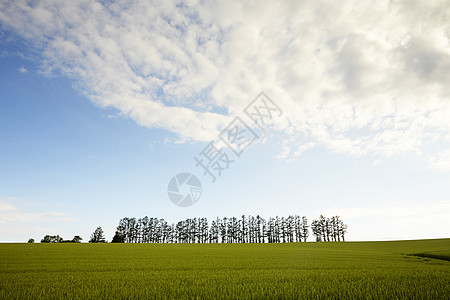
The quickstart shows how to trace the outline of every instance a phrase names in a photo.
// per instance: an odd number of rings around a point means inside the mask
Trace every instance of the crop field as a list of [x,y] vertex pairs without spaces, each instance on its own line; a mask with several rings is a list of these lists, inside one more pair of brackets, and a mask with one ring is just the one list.
[[309,298],[319,299],[338,298],[399,299],[448,298],[450,294],[450,261],[446,260],[450,253],[450,239],[378,242],[255,244],[0,244],[0,299],[112,298],[193,299],[231,298],[278,299]]

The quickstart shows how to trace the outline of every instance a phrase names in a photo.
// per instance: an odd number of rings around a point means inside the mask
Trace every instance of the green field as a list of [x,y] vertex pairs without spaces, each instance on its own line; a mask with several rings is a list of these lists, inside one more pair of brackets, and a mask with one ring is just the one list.
[[379,242],[260,244],[0,244],[0,299],[26,298],[30,299],[75,298],[189,298],[209,299],[216,298],[292,299],[297,298],[353,298],[396,299],[448,298],[450,294],[450,262],[446,260],[413,256],[406,254],[437,253],[445,258],[450,254],[450,239],[430,240]]

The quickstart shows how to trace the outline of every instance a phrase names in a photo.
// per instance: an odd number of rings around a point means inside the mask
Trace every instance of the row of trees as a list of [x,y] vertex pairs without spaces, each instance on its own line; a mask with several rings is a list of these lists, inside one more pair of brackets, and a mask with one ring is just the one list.
[[120,220],[113,242],[137,243],[258,243],[297,242],[306,241],[308,234],[308,226],[306,217],[295,216],[270,218],[267,220],[259,216],[242,216],[241,218],[231,217],[217,218],[210,222],[205,218],[192,218],[170,224],[163,219],[143,217],[138,219],[134,218],[124,218]]
[[316,237],[316,241],[345,241],[345,235],[347,231],[347,225],[343,223],[343,221],[339,219],[339,216],[334,216],[330,218],[327,218],[321,215],[318,220],[314,220],[311,224],[312,233]]
[[[124,218],[120,220],[118,227],[112,242],[121,243],[265,243],[306,242],[309,235],[309,227],[306,216],[301,217],[297,215],[293,215],[286,217],[271,217],[267,220],[259,216],[247,216],[242,215],[241,218],[232,217],[217,218],[210,222],[205,218],[192,218],[170,224],[163,219],[145,217],[137,219],[135,218]],[[316,220],[314,220],[313,235],[320,233],[320,238],[316,239],[318,241],[332,241],[327,237],[334,236],[336,231],[326,232],[325,238],[322,239],[322,227],[316,225]],[[340,228],[338,241],[344,241],[344,235],[346,231],[346,226],[337,216],[332,218],[333,222],[338,222]]]
[[[317,242],[344,241],[348,226],[337,216],[327,218],[322,215],[309,226],[307,218],[296,215],[285,217],[271,217],[266,220],[258,215],[245,217],[244,214],[241,218],[231,217],[217,218],[210,222],[205,218],[192,218],[170,224],[163,219],[145,217],[141,218],[125,218],[121,219],[111,243],[271,243],[306,242],[309,235],[310,226]],[[75,236],[72,240],[65,240],[58,235],[46,235],[40,243],[79,243],[83,239],[79,236]],[[106,241],[102,227],[97,227],[90,237],[89,243],[105,243]],[[33,243],[35,239],[30,239],[28,243]]]

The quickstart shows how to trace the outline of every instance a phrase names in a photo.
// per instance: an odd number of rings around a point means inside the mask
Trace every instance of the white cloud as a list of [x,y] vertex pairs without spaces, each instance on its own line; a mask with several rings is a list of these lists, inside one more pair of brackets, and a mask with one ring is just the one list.
[[379,165],[381,162],[382,164],[382,160],[378,159],[374,161],[373,164],[375,166]]
[[[291,139],[284,140],[282,143],[282,148],[283,148],[282,152],[278,155],[277,154],[277,158],[286,160],[287,162],[291,162],[296,161],[301,154],[315,146],[315,143],[311,142],[308,142],[297,145],[295,138],[291,138]],[[294,145],[294,150],[292,150],[292,145]]]
[[0,198],[0,212],[9,211],[13,211],[18,209],[11,203],[11,200],[14,200],[14,198],[8,197],[6,198]]
[[19,69],[18,67],[18,71],[23,74],[27,73],[29,71],[22,65]]
[[22,222],[26,223],[33,222],[63,221],[72,221],[74,218],[68,217],[64,212],[31,212],[24,209],[19,208],[11,202],[15,202],[19,201],[18,199],[9,197],[4,198],[0,197],[0,223],[4,224],[12,222]]
[[[315,145],[326,147],[336,152],[358,157],[370,154],[387,157],[408,152],[420,153],[426,145],[450,139],[450,84],[450,63],[449,30],[446,1],[342,1],[333,3],[328,1],[222,1],[190,2],[182,5],[174,1],[157,2],[119,1],[103,4],[93,1],[34,1],[16,0],[0,2],[0,21],[34,44],[43,54],[42,71],[47,74],[59,72],[73,79],[88,97],[100,107],[115,107],[120,115],[128,116],[142,126],[163,128],[179,134],[181,140],[209,141],[250,101],[262,90],[266,91],[286,113],[276,127],[290,136],[280,157],[288,157],[288,152],[300,153],[305,150],[295,148],[306,137]],[[227,116],[216,112],[226,110]]]
[[289,155],[291,152],[291,147],[289,146],[289,142],[290,141],[287,140],[283,141],[282,146],[283,150],[282,151],[278,156],[277,154],[277,158],[282,159],[286,159]]
[[294,156],[297,157],[301,155],[304,152],[314,147],[316,145],[312,142],[308,142],[308,143],[303,144],[297,148],[298,149],[294,152]]

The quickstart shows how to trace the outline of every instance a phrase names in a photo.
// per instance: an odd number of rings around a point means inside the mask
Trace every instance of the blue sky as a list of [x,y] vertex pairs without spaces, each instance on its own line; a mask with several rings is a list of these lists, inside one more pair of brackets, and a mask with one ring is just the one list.
[[[96,226],[103,226],[110,240],[120,217],[159,216],[171,222],[194,216],[236,216],[254,214],[265,216],[300,214],[312,219],[321,215],[340,215],[349,226],[348,240],[375,240],[449,237],[449,230],[443,225],[450,217],[450,116],[449,91],[450,58],[449,27],[438,1],[407,6],[396,2],[364,3],[348,1],[342,6],[285,1],[282,5],[220,1],[213,6],[194,2],[181,6],[169,1],[163,3],[115,2],[104,4],[88,1],[74,3],[39,1],[30,4],[20,1],[4,1],[0,6],[0,241],[25,241],[30,237],[40,240],[45,234],[60,234],[66,239],[80,234],[86,241]],[[193,158],[229,124],[261,91],[265,91],[285,112],[214,184],[196,167]],[[203,195],[194,206],[181,209],[168,199],[167,184],[173,175],[188,171],[198,176],[203,185]]]

